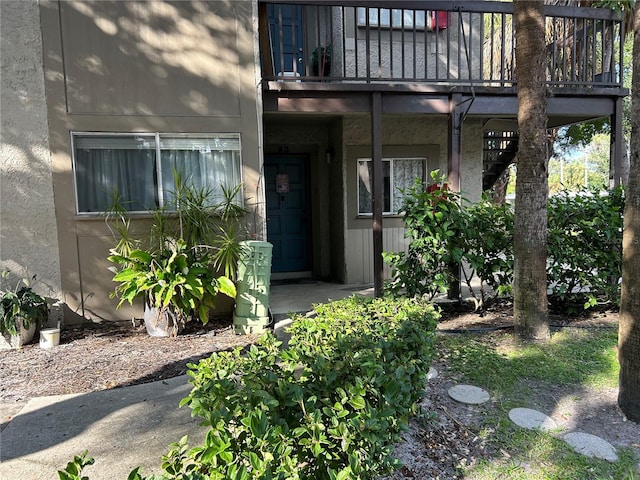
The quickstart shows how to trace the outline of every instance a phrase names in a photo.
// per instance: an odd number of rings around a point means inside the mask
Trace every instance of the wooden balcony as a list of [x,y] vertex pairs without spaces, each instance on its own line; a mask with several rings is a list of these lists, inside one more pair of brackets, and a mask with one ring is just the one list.
[[[455,87],[508,90],[515,91],[515,37],[513,29],[513,3],[480,1],[396,1],[300,0],[259,2],[259,27],[263,83],[279,82],[297,90],[342,88],[370,90],[392,84],[420,90],[447,90]],[[546,6],[547,63],[547,83],[551,89],[562,89],[563,93],[578,94],[595,89],[615,95],[622,87],[622,39],[624,33],[620,15],[607,9]]]

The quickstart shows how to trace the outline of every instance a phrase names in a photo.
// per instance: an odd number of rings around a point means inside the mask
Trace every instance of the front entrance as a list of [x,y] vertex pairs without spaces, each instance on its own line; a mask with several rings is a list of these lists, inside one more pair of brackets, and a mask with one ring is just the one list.
[[295,278],[310,276],[310,229],[308,185],[308,161],[307,157],[283,156],[267,156],[265,160],[265,173],[267,216],[267,239],[273,246],[272,273],[281,278]]

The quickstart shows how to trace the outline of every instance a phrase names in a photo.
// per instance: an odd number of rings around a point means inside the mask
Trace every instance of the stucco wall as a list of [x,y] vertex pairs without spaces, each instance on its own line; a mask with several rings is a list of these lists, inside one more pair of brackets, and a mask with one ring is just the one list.
[[[333,12],[333,25],[332,44],[336,46],[332,52],[332,59],[335,75],[343,72],[346,77],[366,77],[368,63],[373,77],[387,78],[448,79],[457,80],[481,77],[480,52],[483,43],[480,38],[482,15],[477,13],[460,13],[450,12],[447,28],[426,31],[419,27],[414,31],[408,24],[404,30],[398,24],[393,28],[384,27],[380,29],[373,24],[368,32],[369,42],[367,46],[367,32],[364,26],[356,23],[357,10],[353,7],[337,8]],[[327,33],[322,31],[318,34],[315,25],[311,25],[312,34],[309,39],[313,42],[326,37]],[[320,26],[326,13],[320,10],[321,19]],[[466,52],[469,52],[470,62],[467,61]]]
[[3,270],[7,268],[19,276],[27,278],[37,274],[38,283],[34,286],[38,292],[52,298],[60,299],[62,290],[52,180],[52,166],[50,156],[42,57],[42,40],[38,4],[35,0],[0,1],[0,30],[1,34],[0,73],[2,80],[0,94],[1,113],[0,178],[0,263]]
[[461,169],[461,190],[465,198],[472,202],[476,202],[480,200],[482,193],[483,155],[483,119],[478,119],[468,118],[463,124],[462,128]]
[[[447,153],[448,121],[445,117],[423,116],[383,116],[382,123],[383,145],[412,145],[431,144],[439,146],[439,157],[437,161],[441,174],[447,174]],[[480,198],[482,187],[482,120],[469,118],[463,123],[462,137],[461,189],[469,200],[476,201]],[[369,117],[360,115],[344,117],[344,145],[370,145],[371,127]]]
[[245,206],[258,212],[247,216],[247,236],[262,239],[264,230],[261,175],[260,99],[258,93],[259,64],[257,59],[257,2],[253,0],[218,0],[195,2],[168,1],[64,1],[41,0],[40,4],[53,175],[61,261],[61,281],[67,303],[65,322],[124,320],[142,314],[141,305],[116,311],[117,299],[108,298],[114,287],[107,257],[114,240],[101,216],[77,216],[72,155],[71,132],[135,132],[189,134],[240,133]]

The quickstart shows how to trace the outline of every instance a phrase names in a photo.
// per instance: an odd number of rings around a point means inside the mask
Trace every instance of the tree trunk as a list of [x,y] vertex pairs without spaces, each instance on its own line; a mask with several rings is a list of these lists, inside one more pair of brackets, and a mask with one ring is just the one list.
[[631,151],[629,179],[625,199],[623,247],[622,285],[618,347],[618,352],[620,367],[618,404],[625,415],[634,422],[640,422],[640,2],[637,1],[634,14],[633,69],[631,120]]
[[547,166],[548,162],[547,147],[547,132],[545,50],[545,30],[544,3],[537,1],[514,0],[514,23],[516,34],[516,76],[518,91],[518,112],[519,142],[517,166],[514,232],[514,315],[515,331],[518,337],[524,340],[549,340],[546,269],[547,249],[547,195],[548,189]]

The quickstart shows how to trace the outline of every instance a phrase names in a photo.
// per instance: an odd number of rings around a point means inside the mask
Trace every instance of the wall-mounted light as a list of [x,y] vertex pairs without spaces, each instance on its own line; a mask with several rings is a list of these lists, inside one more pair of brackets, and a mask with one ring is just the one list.
[[328,165],[330,165],[336,152],[335,151],[334,147],[331,146],[326,149],[326,161]]

